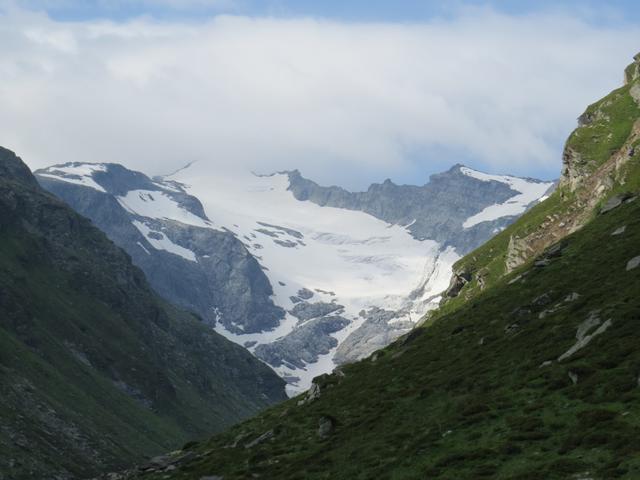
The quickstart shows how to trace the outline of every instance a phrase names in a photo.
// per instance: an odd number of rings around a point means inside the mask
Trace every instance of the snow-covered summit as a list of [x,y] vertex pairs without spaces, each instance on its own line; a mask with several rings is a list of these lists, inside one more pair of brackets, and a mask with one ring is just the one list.
[[56,165],[42,169],[36,172],[39,176],[58,180],[91,188],[106,193],[105,189],[93,179],[94,172],[105,172],[108,167],[104,164],[84,163],[74,162],[61,165]]

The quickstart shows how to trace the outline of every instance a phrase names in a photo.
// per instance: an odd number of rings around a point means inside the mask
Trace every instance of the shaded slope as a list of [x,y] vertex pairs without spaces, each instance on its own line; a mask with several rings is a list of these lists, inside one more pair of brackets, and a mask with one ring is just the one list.
[[72,478],[90,475],[99,469],[123,467],[152,454],[178,446],[184,439],[221,429],[284,398],[283,382],[269,369],[240,348],[211,331],[194,316],[175,309],[153,295],[142,273],[131,265],[129,257],[86,220],[39,187],[26,166],[11,151],[0,149],[0,449],[0,478]]

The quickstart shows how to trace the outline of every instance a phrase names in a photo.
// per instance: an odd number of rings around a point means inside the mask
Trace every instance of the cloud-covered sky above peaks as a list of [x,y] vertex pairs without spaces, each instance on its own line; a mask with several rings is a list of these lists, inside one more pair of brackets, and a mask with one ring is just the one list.
[[194,0],[33,0],[0,2],[0,144],[16,151],[33,168],[69,161],[117,162],[153,175],[167,173],[193,160],[208,165],[212,174],[240,169],[268,172],[296,168],[317,181],[359,188],[388,177],[399,183],[424,183],[430,175],[460,161],[481,170],[549,178],[559,174],[562,144],[585,107],[621,84],[623,70],[640,48],[640,19],[631,2],[539,2],[306,1]]

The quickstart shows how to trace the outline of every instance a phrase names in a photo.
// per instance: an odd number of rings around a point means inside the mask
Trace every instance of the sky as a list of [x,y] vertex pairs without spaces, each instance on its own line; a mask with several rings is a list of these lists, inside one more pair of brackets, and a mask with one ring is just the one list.
[[623,69],[640,49],[640,12],[631,1],[485,1],[279,0],[0,0],[0,144],[17,152],[33,169],[67,161],[116,162],[151,175],[168,173],[194,160],[206,166],[211,175],[247,170],[266,173],[297,168],[320,183],[359,189],[388,178],[398,183],[423,184],[429,176],[459,162],[484,171],[550,179],[559,176],[563,143],[586,106],[621,85]]

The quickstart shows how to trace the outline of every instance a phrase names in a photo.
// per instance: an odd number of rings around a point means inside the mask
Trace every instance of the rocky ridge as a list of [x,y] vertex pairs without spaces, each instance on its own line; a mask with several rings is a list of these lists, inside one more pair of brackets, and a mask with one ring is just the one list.
[[[305,178],[296,170],[287,173],[290,181],[289,189],[299,201],[310,201],[319,205],[361,211],[392,224],[406,225],[415,238],[435,240],[445,247],[452,245],[461,256],[475,248],[512,222],[518,215],[502,215],[466,227],[465,221],[485,208],[513,199],[517,193],[508,182],[500,181],[500,176],[494,176],[483,180],[469,173],[464,165],[457,164],[445,172],[432,175],[428,183],[421,186],[397,185],[388,179],[381,184],[372,184],[365,192],[351,192],[337,186],[325,187]],[[553,189],[553,184],[533,179],[525,179],[533,184],[545,185],[520,212],[535,204],[541,196],[549,194]]]

